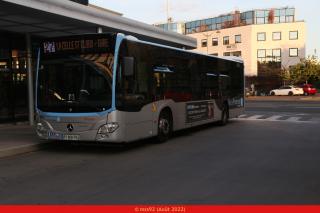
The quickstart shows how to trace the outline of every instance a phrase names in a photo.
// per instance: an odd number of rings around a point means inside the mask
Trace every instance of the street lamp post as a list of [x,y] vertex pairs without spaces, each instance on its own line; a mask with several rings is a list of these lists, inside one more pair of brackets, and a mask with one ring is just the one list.
[[208,47],[209,41],[208,38],[213,34],[212,32],[209,36],[208,31],[206,35],[202,32],[202,33],[207,39],[207,55],[208,53]]
[[169,24],[170,18],[169,5],[169,0],[167,0],[167,29],[170,30],[170,28]]
[[171,16],[170,18],[169,5],[169,0],[167,0],[167,29],[170,30],[170,24],[168,23],[173,22],[173,20]]
[[[202,31],[202,33],[207,39],[207,55],[208,53],[208,47],[209,41],[208,38],[215,32],[213,32],[209,35],[207,31],[207,34],[204,34]],[[216,33],[220,33],[219,29],[217,32],[216,30]]]

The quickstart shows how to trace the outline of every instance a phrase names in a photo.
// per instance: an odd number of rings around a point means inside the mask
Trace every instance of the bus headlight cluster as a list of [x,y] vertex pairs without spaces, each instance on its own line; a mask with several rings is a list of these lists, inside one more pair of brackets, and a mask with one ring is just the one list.
[[108,123],[106,124],[101,126],[98,131],[99,134],[106,133],[111,133],[115,131],[119,126],[117,123]]
[[37,123],[37,127],[36,127],[39,132],[41,132],[46,131],[46,130],[42,123]]

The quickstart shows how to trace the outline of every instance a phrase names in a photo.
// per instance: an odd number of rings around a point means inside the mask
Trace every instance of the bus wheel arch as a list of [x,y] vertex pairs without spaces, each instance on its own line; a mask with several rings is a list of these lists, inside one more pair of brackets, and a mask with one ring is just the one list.
[[158,128],[157,142],[159,143],[163,143],[167,141],[173,130],[173,124],[172,111],[170,107],[166,107],[162,109],[159,114],[158,125],[157,124]]

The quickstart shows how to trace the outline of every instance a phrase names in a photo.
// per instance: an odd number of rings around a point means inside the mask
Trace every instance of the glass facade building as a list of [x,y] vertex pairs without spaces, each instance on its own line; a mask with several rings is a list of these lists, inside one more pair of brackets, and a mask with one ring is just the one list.
[[[185,34],[185,23],[183,22],[179,22],[175,23],[170,23],[169,25],[170,29],[168,30],[182,34]],[[163,24],[158,24],[154,26],[156,26],[164,29],[168,29],[168,27],[167,23],[165,24],[161,23]]]
[[[295,22],[295,8],[284,8],[280,9],[278,8],[276,9],[259,10],[247,11],[243,12],[239,11],[227,14],[221,15],[217,17],[207,19],[199,20],[183,23],[170,23],[170,30],[176,32],[183,34],[190,34],[197,33],[205,31],[210,31],[223,29],[233,27],[256,24],[281,23]],[[274,17],[271,23],[269,19],[270,10],[274,10]],[[155,26],[162,28],[167,29],[167,24],[155,24]]]

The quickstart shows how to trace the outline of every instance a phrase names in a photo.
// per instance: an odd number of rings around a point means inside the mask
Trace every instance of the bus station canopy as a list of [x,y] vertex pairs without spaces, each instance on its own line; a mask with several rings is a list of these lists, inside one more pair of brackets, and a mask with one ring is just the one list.
[[192,49],[197,48],[197,40],[193,38],[160,28],[110,13],[91,7],[80,4],[67,0],[0,0],[0,30],[21,33],[30,33],[35,36],[44,37],[52,37],[76,34],[91,33],[97,32],[97,27],[101,27],[103,32],[109,32],[122,33],[126,35],[131,35],[141,40],[179,48]]

